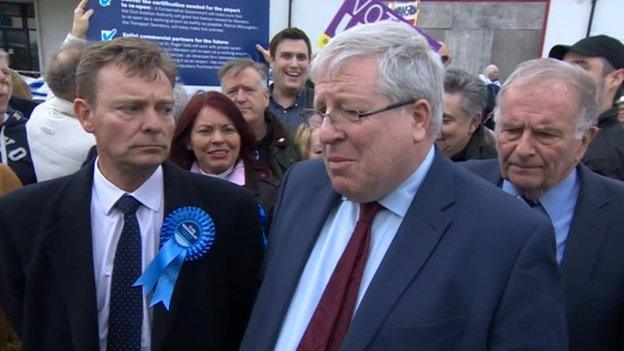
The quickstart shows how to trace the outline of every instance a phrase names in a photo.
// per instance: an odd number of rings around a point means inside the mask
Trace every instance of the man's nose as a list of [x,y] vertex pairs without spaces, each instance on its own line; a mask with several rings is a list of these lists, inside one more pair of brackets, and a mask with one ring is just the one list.
[[244,101],[246,98],[246,93],[242,90],[244,89],[238,89],[235,94],[234,97],[234,101]]
[[329,116],[325,116],[322,121],[321,125],[319,128],[319,140],[321,144],[328,145],[333,144],[340,140],[340,139],[344,138],[344,132],[341,130],[336,128],[332,122]]
[[531,132],[525,131],[521,136],[516,147],[515,152],[521,156],[526,157],[531,156],[535,154],[535,140]]
[[161,115],[154,107],[150,107],[145,110],[143,114],[143,122],[142,126],[144,131],[147,132],[157,133],[162,130],[165,123],[165,118],[167,117]]

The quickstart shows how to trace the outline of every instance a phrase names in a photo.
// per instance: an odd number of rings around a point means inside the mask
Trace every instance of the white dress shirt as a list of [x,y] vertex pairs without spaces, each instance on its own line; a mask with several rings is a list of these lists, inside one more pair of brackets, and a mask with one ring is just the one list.
[[[343,197],[340,203],[329,215],[320,233],[304,269],[284,320],[276,345],[274,350],[285,351],[296,350],[299,343],[313,315],[332,274],[353,232],[359,216],[359,204],[349,200]],[[365,265],[354,311],[354,315],[366,291],[385,255],[409,207],[432,163],[434,156],[434,149],[432,146],[422,164],[400,186],[378,201],[384,208],[376,215],[372,224],[369,255]]]
[[[106,179],[97,166],[99,159],[95,167],[90,210],[93,248],[93,259],[97,302],[100,350],[105,351],[107,338],[111,283],[116,248],[123,228],[123,214],[113,206],[125,192]],[[130,194],[141,203],[136,213],[141,233],[142,263],[142,272],[151,263],[159,246],[159,232],[162,224],[164,211],[164,205],[163,174],[160,165],[153,174],[134,192]],[[143,320],[141,334],[141,350],[149,351],[151,342],[151,309],[148,300],[149,296],[143,295]]]

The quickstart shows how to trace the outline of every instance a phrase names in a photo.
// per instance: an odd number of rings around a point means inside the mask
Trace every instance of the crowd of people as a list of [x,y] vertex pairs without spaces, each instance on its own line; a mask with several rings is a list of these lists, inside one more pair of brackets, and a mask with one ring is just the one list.
[[355,27],[333,38],[313,59],[309,36],[295,27],[277,32],[266,49],[257,45],[265,63],[242,57],[225,62],[218,72],[220,90],[188,95],[177,75],[176,62],[155,44],[136,37],[93,43],[84,40],[92,13],[82,0],[75,10],[72,30],[47,65],[44,76],[52,94],[40,104],[23,92],[6,53],[0,51],[1,162],[0,173],[0,349],[19,350],[515,350],[621,350],[624,346],[624,182],[624,44],[604,34],[553,47],[548,56],[520,63],[502,84],[498,67],[490,63],[479,76],[461,69],[445,43],[435,53],[419,33],[403,23],[385,21]]

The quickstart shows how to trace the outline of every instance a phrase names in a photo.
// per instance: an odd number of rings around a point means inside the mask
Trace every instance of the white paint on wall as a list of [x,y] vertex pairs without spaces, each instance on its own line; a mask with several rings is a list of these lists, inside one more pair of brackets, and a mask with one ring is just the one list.
[[[591,9],[591,0],[551,0],[547,26],[544,41],[542,56],[546,57],[553,46],[559,44],[571,45],[581,39],[586,37],[589,21]],[[590,35],[606,34],[624,42],[624,0],[596,0],[596,5]]]
[[312,51],[317,52],[320,48],[317,43],[342,4],[343,0],[295,0],[293,3],[293,10],[292,25],[304,31],[310,38],[312,45]]

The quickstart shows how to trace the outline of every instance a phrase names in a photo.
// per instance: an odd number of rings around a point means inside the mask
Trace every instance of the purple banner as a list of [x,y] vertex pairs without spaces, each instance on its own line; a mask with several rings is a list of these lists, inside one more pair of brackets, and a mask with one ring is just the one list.
[[318,43],[320,47],[324,47],[334,36],[350,28],[360,24],[374,23],[384,20],[393,20],[403,22],[410,26],[416,30],[427,39],[429,45],[435,52],[439,49],[440,45],[436,40],[404,19],[394,11],[380,1],[376,0],[345,0],[343,4],[340,8],[320,39]]

